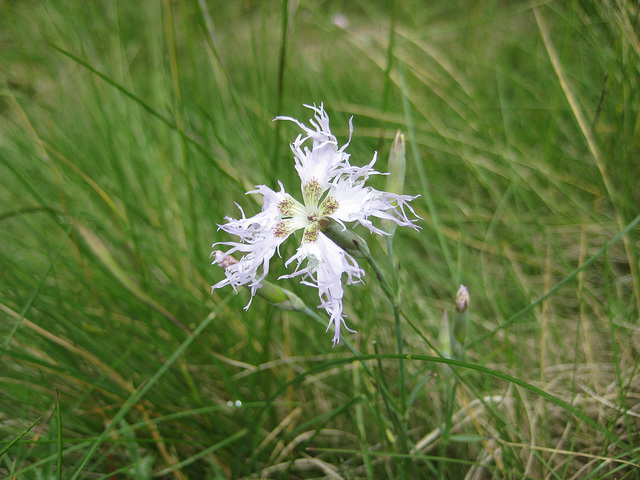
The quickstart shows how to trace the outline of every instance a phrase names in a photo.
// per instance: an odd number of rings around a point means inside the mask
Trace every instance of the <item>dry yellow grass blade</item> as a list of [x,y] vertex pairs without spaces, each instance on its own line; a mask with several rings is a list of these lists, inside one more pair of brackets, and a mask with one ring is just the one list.
[[[572,89],[565,74],[559,57],[551,40],[546,23],[540,12],[540,7],[535,7],[533,11],[546,50],[561,87],[582,134],[595,161],[603,181],[609,201],[613,203],[619,230],[625,229],[625,222],[615,207],[616,201],[615,189],[609,177],[599,148],[579,103],[576,95]],[[633,283],[637,309],[640,313],[640,286],[638,282],[637,266],[633,260],[632,248],[628,235],[624,235],[623,240]]]

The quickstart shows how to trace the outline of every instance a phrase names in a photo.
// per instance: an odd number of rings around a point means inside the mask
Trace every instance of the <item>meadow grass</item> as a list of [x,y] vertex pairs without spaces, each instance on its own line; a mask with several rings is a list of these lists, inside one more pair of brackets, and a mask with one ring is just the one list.
[[[509,479],[640,478],[640,283],[638,246],[640,239],[640,9],[632,1],[268,2],[82,2],[26,1],[0,4],[0,477],[13,479],[426,478]],[[261,184],[296,192],[297,180],[289,144],[299,132],[289,123],[272,121],[276,115],[311,118],[303,104],[323,103],[341,145],[347,141],[351,115],[355,133],[348,149],[353,164],[365,165],[378,150],[378,169],[384,172],[395,131],[404,131],[408,156],[404,193],[414,195],[421,231],[399,228],[393,240],[394,262],[389,262],[387,243],[363,232],[385,276],[396,276],[401,289],[400,320],[368,265],[366,283],[345,288],[347,323],[358,331],[333,348],[315,290],[292,280],[278,282],[304,300],[309,312],[285,312],[256,297],[248,311],[249,291],[209,290],[224,274],[210,260],[211,243],[232,240],[216,226],[239,213],[235,201],[251,216],[261,209],[257,197],[244,193]],[[445,358],[439,334],[444,311],[453,316],[456,291],[461,283],[470,290],[470,319],[464,357]],[[288,271],[276,256],[269,280]],[[282,258],[293,255],[296,241],[283,245]]]

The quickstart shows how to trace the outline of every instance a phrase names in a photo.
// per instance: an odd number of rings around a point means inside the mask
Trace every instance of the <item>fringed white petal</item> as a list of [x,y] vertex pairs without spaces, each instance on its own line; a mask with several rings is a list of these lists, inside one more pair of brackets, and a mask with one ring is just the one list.
[[[229,285],[235,289],[240,286],[250,286],[252,297],[268,273],[270,261],[284,240],[295,230],[304,229],[303,240],[295,254],[285,262],[285,267],[296,261],[295,272],[279,278],[301,277],[301,283],[317,288],[321,302],[318,308],[324,308],[330,317],[328,328],[334,327],[333,345],[339,342],[342,328],[354,332],[345,324],[343,310],[343,285],[361,282],[365,272],[360,268],[355,259],[319,231],[318,221],[329,216],[345,228],[347,224],[362,225],[371,232],[382,235],[387,233],[373,225],[371,218],[390,220],[401,226],[417,228],[415,219],[409,219],[407,211],[417,217],[409,202],[417,197],[378,191],[365,185],[370,176],[381,174],[374,169],[377,155],[365,166],[352,166],[345,151],[351,140],[353,130],[352,119],[349,120],[349,141],[340,148],[330,129],[329,118],[321,103],[320,107],[305,105],[315,113],[308,126],[291,117],[280,116],[275,119],[292,121],[304,131],[291,144],[296,170],[301,180],[301,188],[305,204],[299,202],[285,192],[283,185],[279,181],[280,191],[275,191],[264,185],[257,186],[251,193],[261,194],[264,200],[261,212],[248,219],[240,207],[241,219],[226,218],[227,222],[218,228],[239,238],[239,242],[220,242],[213,245],[226,245],[232,247],[225,252],[217,252],[214,263],[225,267],[226,278],[213,286],[211,290]],[[239,260],[229,261],[228,256],[236,252],[244,254]],[[311,149],[304,144],[311,139]]]

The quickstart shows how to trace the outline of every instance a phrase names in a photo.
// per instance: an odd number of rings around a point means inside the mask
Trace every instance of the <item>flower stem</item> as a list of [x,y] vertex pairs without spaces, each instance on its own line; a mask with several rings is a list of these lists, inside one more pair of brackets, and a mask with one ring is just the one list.
[[365,258],[374,271],[377,279],[378,279],[385,294],[393,305],[397,304],[396,303],[396,296],[392,287],[388,280],[384,274],[371,255],[365,256]]
[[[400,319],[400,298],[397,277],[393,268],[393,241],[392,236],[387,238],[387,245],[388,255],[392,266],[393,284],[389,281],[371,255],[365,257],[367,261],[374,271],[379,281],[384,292],[387,296],[392,306],[395,322],[395,327],[397,351],[399,355],[403,355],[403,344],[402,331]],[[404,360],[400,357],[399,361],[400,402],[399,409],[401,416],[401,422],[404,427],[407,423],[406,394]]]
[[[305,305],[301,312],[315,319],[319,324],[325,325],[326,321],[323,317],[309,307]],[[381,384],[380,379],[377,378],[373,371],[366,363],[367,362],[362,361],[361,363],[365,370],[376,383],[379,387]],[[346,346],[355,356],[359,357],[360,354],[350,341],[342,336],[341,340]],[[385,395],[390,397],[389,392],[385,392]]]

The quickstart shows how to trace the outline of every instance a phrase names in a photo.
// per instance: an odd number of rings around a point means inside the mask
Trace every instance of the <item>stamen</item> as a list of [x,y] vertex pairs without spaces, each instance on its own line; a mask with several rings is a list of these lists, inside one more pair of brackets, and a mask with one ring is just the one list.
[[313,205],[317,205],[318,202],[322,193],[322,188],[318,181],[314,178],[313,178],[303,186],[302,190],[304,199],[307,206]]
[[292,197],[288,196],[278,204],[278,208],[282,215],[288,216],[292,216],[293,214],[294,204],[294,200]]
[[305,228],[303,236],[303,243],[312,243],[318,241],[319,232],[319,228],[317,224],[318,223],[314,223]]
[[323,216],[331,215],[337,211],[339,207],[339,204],[332,196],[328,195],[322,203],[321,209]]
[[291,232],[291,230],[290,225],[287,223],[289,222],[281,221],[275,225],[274,230],[273,232],[275,237],[280,238],[284,238],[288,236]]

